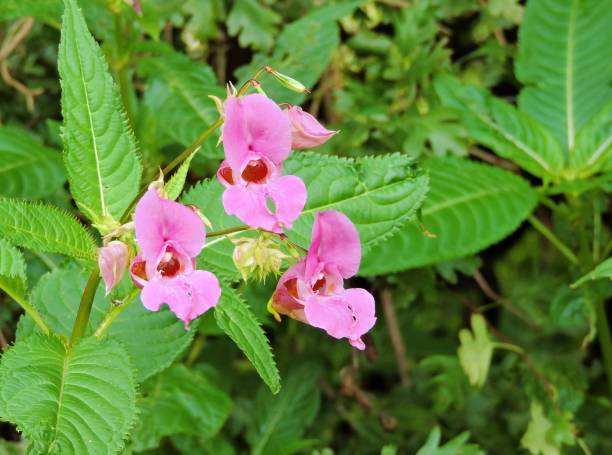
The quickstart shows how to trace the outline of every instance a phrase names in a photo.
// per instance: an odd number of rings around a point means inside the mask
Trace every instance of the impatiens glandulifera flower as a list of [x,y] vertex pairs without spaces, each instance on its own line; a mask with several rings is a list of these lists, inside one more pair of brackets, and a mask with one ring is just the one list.
[[107,294],[120,282],[127,268],[129,257],[128,248],[126,244],[117,240],[108,242],[108,244],[99,249],[98,263],[101,274],[104,281]]
[[337,131],[329,130],[319,123],[317,119],[310,114],[304,111],[298,106],[290,106],[285,112],[292,126],[292,149],[304,149],[316,147],[324,143],[337,133]]
[[358,233],[351,221],[342,213],[335,211],[317,212],[313,227],[311,244],[305,257],[286,271],[279,281],[271,302],[273,310],[324,330],[331,336],[338,339],[347,338],[351,345],[359,349],[365,349],[361,336],[371,329],[376,321],[374,297],[368,292],[361,288],[344,289],[344,280],[357,274],[361,258],[361,248]]
[[284,228],[290,229],[293,223],[299,216],[305,204],[307,195],[306,188],[301,179],[295,176],[281,176],[282,162],[291,154],[291,126],[288,119],[279,106],[262,94],[254,94],[238,98],[230,95],[223,106],[225,119],[222,132],[225,156],[216,176],[226,188],[223,197],[223,204],[226,212],[237,217],[250,226],[282,234]]
[[150,188],[137,204],[135,212],[135,236],[141,253],[134,258],[130,267],[132,279],[142,289],[141,298],[144,306],[151,311],[158,311],[163,303],[167,304],[177,317],[183,321],[187,330],[189,322],[217,304],[221,291],[218,280],[212,273],[195,269],[195,259],[204,246],[206,233],[203,221],[192,209],[174,201],[161,198],[155,188]]

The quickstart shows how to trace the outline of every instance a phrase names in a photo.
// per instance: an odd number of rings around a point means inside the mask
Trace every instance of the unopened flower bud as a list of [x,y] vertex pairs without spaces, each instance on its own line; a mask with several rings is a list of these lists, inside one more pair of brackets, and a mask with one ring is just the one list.
[[115,240],[110,242],[99,250],[98,264],[105,284],[107,294],[120,282],[126,270],[128,263],[128,258],[129,254],[127,245],[121,241]]
[[279,72],[268,66],[266,66],[265,71],[269,73],[282,85],[290,90],[300,93],[310,93],[310,91],[300,82],[294,79]]
[[236,245],[233,255],[233,262],[245,281],[252,275],[259,280],[264,280],[267,275],[271,273],[278,275],[282,264],[282,260],[289,257],[281,251],[278,245],[269,238],[263,236],[256,238],[240,238],[232,241]]
[[327,130],[317,119],[310,114],[304,111],[298,106],[292,106],[284,111],[288,117],[292,126],[292,149],[304,149],[316,147],[324,143],[339,131]]

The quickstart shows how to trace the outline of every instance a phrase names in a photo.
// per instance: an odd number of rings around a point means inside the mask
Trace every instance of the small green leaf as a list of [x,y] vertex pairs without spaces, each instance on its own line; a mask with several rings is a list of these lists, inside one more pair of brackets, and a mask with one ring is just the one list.
[[478,445],[475,444],[467,443],[470,436],[469,432],[462,433],[440,447],[441,435],[439,427],[435,427],[430,433],[425,444],[419,450],[416,455],[485,455],[485,452],[480,449]]
[[485,320],[480,314],[473,314],[471,318],[472,331],[463,328],[459,333],[459,337],[461,345],[458,349],[458,356],[462,367],[469,379],[470,384],[478,387],[482,387],[486,381],[493,352],[494,346],[488,334]]
[[15,245],[33,250],[63,254],[86,262],[91,265],[97,260],[97,247],[92,236],[75,217],[63,210],[52,206],[0,198],[0,234]]
[[171,177],[166,183],[164,187],[166,194],[168,199],[172,200],[176,200],[180,195],[183,190],[188,171],[192,160],[196,153],[193,153],[185,160]]
[[534,400],[531,404],[531,420],[528,425],[527,429],[521,440],[521,445],[534,455],[557,455],[561,454],[561,448],[563,444],[574,445],[575,426],[571,422],[572,418],[572,414],[566,411],[561,415],[553,415],[549,418],[545,415],[541,404]]
[[0,180],[2,184],[0,188],[0,195],[9,197],[28,198],[40,198],[52,194],[60,188],[66,182],[60,153],[44,146],[41,142],[24,130],[14,127],[1,127],[0,132]]
[[14,247],[6,240],[0,238],[0,289],[7,293],[12,299],[26,301],[27,288],[26,265],[22,254],[18,249]]
[[109,340],[101,342],[91,338],[81,339],[69,349],[59,338],[35,334],[16,343],[3,354],[0,369],[0,418],[15,423],[30,443],[29,453],[60,453],[64,455],[98,454],[102,455],[118,453],[136,416],[136,384],[132,367],[127,353],[119,343]]
[[245,48],[251,46],[255,49],[262,50],[266,50],[270,48],[274,41],[274,37],[277,32],[277,25],[281,22],[281,18],[278,14],[254,0],[236,0],[228,16],[227,21],[228,32],[232,36],[238,36],[240,45]]
[[373,248],[364,259],[360,272],[365,277],[433,264],[458,258],[473,254],[504,238],[516,229],[531,212],[537,201],[537,193],[522,178],[498,168],[458,158],[447,157],[425,161],[424,166],[430,177],[430,190],[422,208],[421,226],[411,222],[406,223],[394,236]]
[[581,286],[590,281],[595,280],[609,278],[607,279],[612,279],[612,257],[607,259],[601,263],[590,272],[583,276],[571,285],[575,288]]
[[304,432],[313,421],[319,409],[320,395],[318,384],[318,367],[307,363],[292,368],[286,380],[282,391],[276,396],[271,395],[265,388],[260,388],[255,399],[254,409],[258,410],[249,421],[247,429],[247,439],[251,446],[251,455],[270,454],[287,455],[303,450],[312,442],[301,439]]
[[190,370],[183,365],[177,365],[168,369],[144,385],[142,393],[143,397],[139,404],[139,421],[133,432],[132,439],[135,450],[140,451],[156,448],[163,437],[171,435],[184,434],[189,434],[208,439],[214,436],[218,432],[229,415],[232,405],[231,399],[221,390],[214,385],[203,375],[197,371]]
[[75,0],[66,0],[58,59],[59,70],[62,86],[62,112],[64,120],[62,131],[65,148],[64,154],[71,192],[80,210],[94,223],[101,223],[108,217],[120,218],[138,193],[141,169],[134,138],[121,104],[117,88],[109,72],[108,66],[100,48],[88,30],[82,13]]
[[576,139],[576,145],[574,153],[570,156],[570,162],[573,169],[577,172],[579,176],[589,176],[601,170],[606,171],[612,171],[612,100],[580,130]]
[[236,344],[243,352],[256,369],[258,373],[274,394],[278,393],[281,387],[279,373],[267,338],[259,323],[246,304],[238,294],[231,288],[223,287],[220,301],[214,309],[215,318],[218,325]]

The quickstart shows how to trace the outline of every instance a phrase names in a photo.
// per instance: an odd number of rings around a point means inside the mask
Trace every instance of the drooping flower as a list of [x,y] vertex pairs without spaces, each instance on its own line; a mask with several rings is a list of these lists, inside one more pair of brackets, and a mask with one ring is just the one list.
[[229,96],[224,105],[224,115],[225,119],[222,133],[225,157],[217,173],[217,177],[226,188],[223,197],[223,204],[227,213],[236,216],[248,225],[279,233],[285,228],[291,228],[293,222],[300,214],[306,202],[307,193],[303,181],[295,176],[282,176],[282,162],[291,154],[291,126],[288,119],[279,106],[263,95],[253,94],[242,97]]
[[279,275],[283,259],[290,257],[280,250],[279,246],[268,237],[263,234],[256,238],[244,237],[232,240],[235,246],[233,254],[233,262],[245,281],[252,276],[256,279],[262,281],[270,274]]
[[361,336],[371,329],[376,321],[374,297],[368,292],[360,288],[344,289],[344,280],[355,275],[358,271],[361,257],[361,248],[358,233],[351,221],[342,213],[335,211],[317,212],[313,227],[311,244],[305,257],[288,269],[280,279],[272,299],[272,307],[276,311],[326,331],[333,338],[347,338],[351,345],[359,349],[365,349]]
[[117,240],[113,240],[106,245],[99,249],[98,264],[104,281],[107,294],[120,282],[127,268],[129,257],[128,248],[126,244]]
[[152,311],[158,311],[163,303],[167,304],[179,319],[183,320],[187,329],[189,322],[217,304],[221,291],[217,278],[210,272],[195,269],[195,259],[204,246],[206,233],[203,221],[192,209],[174,201],[161,198],[155,188],[150,188],[137,204],[135,212],[135,235],[141,253],[133,259],[130,270],[134,282],[142,288],[141,299],[145,307]]
[[297,106],[290,106],[285,112],[292,126],[292,149],[302,149],[313,148],[323,144],[339,131],[329,130],[322,125],[317,119],[307,112],[303,111],[301,107]]

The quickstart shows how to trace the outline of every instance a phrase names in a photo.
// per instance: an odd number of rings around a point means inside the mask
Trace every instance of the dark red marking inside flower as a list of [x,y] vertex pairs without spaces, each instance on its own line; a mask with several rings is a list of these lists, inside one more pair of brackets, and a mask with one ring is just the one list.
[[284,283],[288,293],[293,297],[293,298],[298,299],[297,282],[297,278],[293,278],[288,280]]
[[268,169],[266,164],[261,160],[253,160],[248,163],[246,167],[242,173],[242,178],[246,181],[250,183],[262,183],[266,178],[268,174]]
[[137,261],[139,262],[134,262],[131,266],[131,272],[133,275],[145,280],[147,279],[146,272],[146,262],[144,261]]
[[316,281],[312,289],[316,292],[316,291],[320,291],[320,290],[325,288],[326,282],[326,281],[325,277],[322,278]]
[[171,256],[166,260],[162,260],[159,264],[157,268],[161,275],[165,277],[173,277],[179,273],[181,267],[179,262],[173,255],[169,255]]
[[220,174],[223,179],[229,184],[232,185],[234,184],[233,175],[232,171],[230,167],[225,167],[220,170]]

